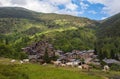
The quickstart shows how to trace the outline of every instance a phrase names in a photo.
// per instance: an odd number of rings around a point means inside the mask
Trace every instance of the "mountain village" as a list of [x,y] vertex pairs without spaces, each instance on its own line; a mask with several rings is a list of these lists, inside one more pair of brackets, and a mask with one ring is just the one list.
[[[101,66],[100,60],[98,58],[98,54],[97,56],[94,52],[96,51],[92,50],[84,50],[82,51],[78,50],[74,50],[70,52],[68,52],[66,53],[61,50],[55,50],[52,44],[50,44],[46,41],[42,41],[38,42],[34,44],[33,44],[30,46],[23,48],[21,49],[28,54],[29,61],[33,63],[35,63],[39,62],[41,64],[48,63],[44,60],[44,56],[47,52],[49,58],[50,57],[57,57],[55,60],[51,60],[50,63],[52,63],[52,61],[54,61],[58,62],[59,65],[60,63],[66,65],[66,64],[71,62],[72,63],[71,66],[78,66],[84,64],[89,64],[89,65],[91,64],[97,66]],[[120,62],[114,59],[103,59],[105,60],[101,60],[105,63],[107,64],[105,65],[114,64],[120,64]]]

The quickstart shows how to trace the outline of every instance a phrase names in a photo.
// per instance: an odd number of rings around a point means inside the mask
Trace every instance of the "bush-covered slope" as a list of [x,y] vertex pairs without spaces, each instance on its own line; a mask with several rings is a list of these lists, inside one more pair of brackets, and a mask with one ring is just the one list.
[[98,38],[97,43],[96,48],[97,46],[97,51],[100,55],[99,54],[100,58],[106,58],[104,57],[110,58],[114,58],[119,59],[120,57],[120,13],[118,14],[117,14],[109,18],[104,21],[103,22],[100,26],[98,30],[98,34],[97,32]]
[[[0,35],[1,39],[0,40],[0,44],[4,44],[5,46],[9,47],[16,53],[21,54],[16,56],[19,58],[24,55],[20,53],[22,52],[21,48],[31,45],[31,44],[41,40],[47,40],[51,43],[53,44],[56,49],[60,49],[66,51],[70,51],[74,49],[78,49],[82,50],[87,49],[93,49],[94,47],[94,42],[96,41],[95,32],[93,28],[96,28],[96,25],[100,24],[95,21],[85,18],[81,17],[77,17],[68,15],[50,14],[46,14],[34,12],[23,8],[15,7],[4,7],[0,8]],[[6,56],[5,53],[5,51],[1,51],[0,49],[0,52],[2,52],[5,54],[0,56]]]
[[43,26],[46,27],[44,26],[48,27],[45,29],[50,28],[54,28],[67,27],[71,26],[78,27],[90,26],[88,27],[96,26],[97,22],[91,20],[86,18],[78,17],[67,15],[50,14],[46,14],[34,12],[23,8],[17,7],[1,7],[0,10],[0,33],[7,33],[15,31],[18,32],[16,31],[20,32],[28,29],[31,27],[39,27]]
[[80,28],[82,27],[79,28],[75,29],[77,28],[65,29],[67,30],[63,29],[62,31],[62,28],[60,32],[60,30],[49,31],[44,33],[38,34],[35,35],[33,39],[36,41],[43,40],[47,40],[54,45],[55,48],[58,49],[62,50],[66,52],[71,51],[76,49],[77,50],[83,50],[94,49],[94,44],[96,40],[95,31],[91,29],[87,28]]

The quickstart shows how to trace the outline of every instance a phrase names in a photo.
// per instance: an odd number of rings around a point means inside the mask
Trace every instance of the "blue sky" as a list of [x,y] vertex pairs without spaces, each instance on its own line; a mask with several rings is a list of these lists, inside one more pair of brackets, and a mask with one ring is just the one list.
[[23,7],[34,11],[46,13],[50,13],[65,14],[73,15],[74,16],[85,17],[96,20],[101,20],[118,13],[120,12],[120,9],[119,0],[0,0],[0,7]]
[[[102,14],[102,10],[104,6],[104,5],[99,3],[95,4],[91,4],[90,2],[84,0],[83,3],[88,5],[86,9],[85,8],[83,13],[78,15],[79,16],[87,17],[91,19],[101,20],[102,19],[105,17],[109,17],[110,15],[103,13]],[[74,0],[74,4],[75,3],[80,7],[76,10],[81,11],[82,10],[81,7],[80,3],[77,3],[78,0]]]

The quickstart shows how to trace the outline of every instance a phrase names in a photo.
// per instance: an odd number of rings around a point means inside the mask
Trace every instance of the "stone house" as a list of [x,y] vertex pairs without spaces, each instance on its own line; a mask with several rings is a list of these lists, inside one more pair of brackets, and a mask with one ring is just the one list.
[[36,43],[31,45],[31,46],[24,48],[22,48],[24,52],[25,51],[27,53],[29,58],[31,62],[39,62],[43,61],[43,58],[46,52],[47,52],[49,57],[51,57],[55,56],[55,50],[52,45],[53,44],[49,44],[47,41],[40,41]]
[[59,60],[62,60],[68,62],[72,60],[83,60],[87,62],[90,62],[94,57],[95,59],[94,55],[94,51],[89,51],[91,50],[85,51],[73,50],[72,52],[68,52],[64,54],[62,54],[59,58]]

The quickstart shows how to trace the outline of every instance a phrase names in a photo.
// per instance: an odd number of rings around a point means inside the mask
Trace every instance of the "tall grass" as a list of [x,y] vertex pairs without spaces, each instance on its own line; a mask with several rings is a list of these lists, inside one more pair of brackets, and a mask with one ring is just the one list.
[[50,65],[46,66],[35,65],[31,64],[31,66],[29,63],[29,66],[27,65],[22,66],[25,68],[28,68],[28,70],[26,70],[27,75],[28,73],[29,79],[103,79],[103,78],[99,76],[89,75],[88,74],[75,69],[73,69],[67,68],[69,69],[63,68],[57,68],[53,66],[48,66]]

